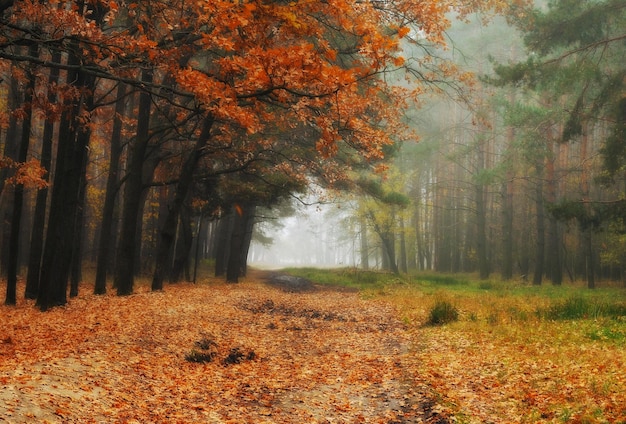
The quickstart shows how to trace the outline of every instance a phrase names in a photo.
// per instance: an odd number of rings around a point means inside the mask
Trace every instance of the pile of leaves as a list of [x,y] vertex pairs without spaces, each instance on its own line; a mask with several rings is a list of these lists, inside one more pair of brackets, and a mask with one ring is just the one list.
[[151,293],[140,287],[136,294],[127,297],[84,295],[74,299],[66,306],[42,314],[29,302],[22,300],[16,307],[0,306],[0,422],[185,422],[240,423],[341,422],[386,423],[445,422],[428,396],[427,389],[407,380],[408,342],[404,326],[394,318],[394,313],[387,303],[361,299],[358,294],[328,290],[306,293],[289,293],[250,279],[237,285],[209,282],[169,286],[164,292]]

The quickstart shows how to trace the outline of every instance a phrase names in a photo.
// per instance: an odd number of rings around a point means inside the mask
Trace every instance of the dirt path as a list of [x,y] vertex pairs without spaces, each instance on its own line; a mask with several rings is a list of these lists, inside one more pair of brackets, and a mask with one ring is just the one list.
[[41,314],[28,302],[14,308],[0,307],[0,420],[12,423],[31,422],[71,423],[77,422],[200,423],[395,423],[445,422],[428,410],[429,401],[407,377],[408,341],[404,330],[387,305],[360,299],[358,294],[315,289],[293,292],[279,286],[265,284],[258,275],[238,285],[227,285],[220,283],[168,286],[163,293],[142,292],[125,298],[88,295],[72,300],[69,306]]

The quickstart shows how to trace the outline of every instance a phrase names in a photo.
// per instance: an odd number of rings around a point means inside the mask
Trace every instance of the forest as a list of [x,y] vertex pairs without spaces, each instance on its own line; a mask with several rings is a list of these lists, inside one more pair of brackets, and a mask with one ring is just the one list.
[[[470,87],[457,99],[458,87],[440,84],[438,94],[421,98],[419,108],[409,107],[404,118],[419,138],[402,142],[390,155],[387,174],[362,176],[361,192],[338,198],[339,208],[327,210],[306,229],[294,228],[291,237],[306,246],[305,240],[316,240],[309,249],[296,250],[294,241],[282,240],[290,247],[273,249],[284,257],[295,250],[298,254],[289,264],[347,265],[403,273],[421,271],[475,274],[482,279],[522,280],[534,284],[584,281],[590,289],[601,283],[624,282],[623,190],[625,96],[623,2],[537,2],[535,10],[522,16],[501,15],[487,22],[476,16],[460,24],[455,22],[446,33],[449,48],[442,57],[474,75]],[[257,248],[253,260],[270,260],[263,248]]]
[[[6,297],[0,308],[0,419],[9,422],[389,423],[626,423],[626,299],[626,0],[0,0],[0,286]],[[312,268],[266,270],[247,265],[266,261]]]
[[308,4],[301,10],[296,4],[244,2],[234,7],[230,2],[188,4],[184,1],[118,3],[114,1],[6,1],[2,3],[2,173],[0,177],[3,220],[1,270],[7,281],[6,304],[15,303],[17,279],[26,280],[25,295],[43,309],[64,303],[77,292],[85,265],[95,269],[95,293],[105,293],[109,277],[118,295],[133,293],[134,276],[151,274],[153,290],[161,290],[164,281],[191,280],[204,259],[213,263],[216,273],[235,283],[244,272],[252,238],[271,244],[269,228],[291,213],[293,201],[316,189],[347,199],[351,211],[340,232],[359,245],[358,267],[374,266],[398,273],[414,269],[447,272],[477,272],[482,279],[497,271],[506,280],[518,275],[535,283],[584,279],[591,288],[599,279],[622,280],[626,252],[623,237],[624,39],[621,0],[596,3],[562,1],[536,6],[519,2],[384,2]]

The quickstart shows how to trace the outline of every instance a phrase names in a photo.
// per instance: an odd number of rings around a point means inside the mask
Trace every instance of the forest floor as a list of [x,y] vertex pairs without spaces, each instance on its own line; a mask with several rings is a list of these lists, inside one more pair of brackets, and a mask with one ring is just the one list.
[[448,423],[426,384],[420,382],[408,332],[389,303],[364,298],[355,292],[317,287],[294,291],[278,284],[270,284],[258,273],[238,284],[226,284],[211,279],[198,284],[168,285],[163,292],[149,293],[147,286],[138,285],[133,296],[92,295],[88,286],[65,306],[41,314],[30,301],[21,300],[16,307],[0,306],[0,420],[11,423],[34,422],[67,423],[105,422],[152,423]]

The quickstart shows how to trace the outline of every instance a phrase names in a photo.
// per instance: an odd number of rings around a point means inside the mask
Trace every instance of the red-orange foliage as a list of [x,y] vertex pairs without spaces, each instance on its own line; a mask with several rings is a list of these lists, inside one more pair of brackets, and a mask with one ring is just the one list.
[[[398,118],[407,94],[391,88],[381,74],[407,65],[400,52],[400,40],[443,44],[443,34],[449,23],[445,13],[455,8],[463,15],[486,6],[502,7],[499,1],[427,1],[355,2],[350,0],[281,2],[253,0],[239,2],[221,1],[186,2],[181,0],[150,2],[129,1],[122,8],[117,1],[90,0],[83,3],[91,9],[86,14],[77,1],[54,1],[16,0],[6,25],[0,26],[0,37],[4,45],[19,44],[26,38],[44,46],[38,59],[4,50],[0,54],[10,60],[31,61],[43,66],[70,69],[72,65],[49,62],[49,51],[68,48],[69,43],[78,40],[83,60],[79,70],[110,80],[122,80],[174,101],[185,111],[201,110],[211,114],[223,124],[243,128],[249,135],[267,130],[268,126],[288,128],[301,124],[314,128],[317,134],[316,148],[324,158],[338,153],[338,144],[345,143],[369,160],[382,158],[382,147],[404,132]],[[150,66],[158,71],[157,83],[145,85],[137,81],[138,69]],[[103,25],[97,23],[96,14],[104,14]]]

